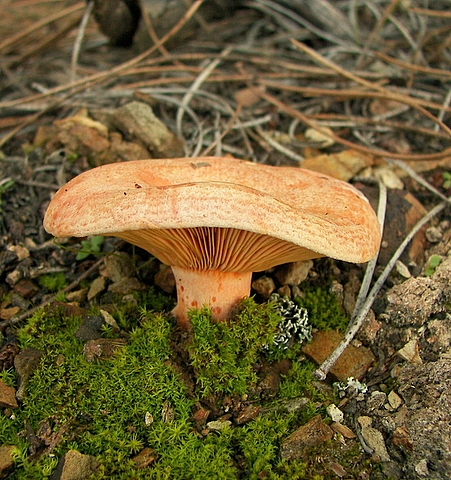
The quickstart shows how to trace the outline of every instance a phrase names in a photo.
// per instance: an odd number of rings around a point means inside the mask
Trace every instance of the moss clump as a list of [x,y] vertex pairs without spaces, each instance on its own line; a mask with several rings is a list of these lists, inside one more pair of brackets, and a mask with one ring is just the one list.
[[[272,340],[282,318],[272,304],[258,306],[251,298],[245,301],[229,325],[211,323],[208,310],[192,312],[194,336],[192,368],[198,372],[198,388],[190,389],[180,374],[181,365],[175,366],[173,321],[167,316],[153,311],[158,302],[153,294],[137,301],[146,308],[125,304],[113,314],[122,327],[121,336],[127,342],[110,358],[90,363],[83,355],[84,344],[73,336],[82,319],[66,315],[61,307],[37,312],[17,334],[20,346],[38,349],[43,353],[39,367],[31,377],[23,403],[10,416],[0,415],[0,444],[15,445],[15,469],[9,478],[19,480],[46,479],[55,471],[58,460],[70,449],[94,456],[100,464],[95,479],[235,479],[239,478],[302,479],[315,478],[316,462],[310,462],[308,458],[288,462],[281,459],[279,454],[280,442],[294,430],[322,410],[321,395],[315,391],[310,373],[313,367],[309,362],[289,357],[294,366],[282,379],[278,395],[270,400],[253,399],[262,408],[258,416],[241,425],[234,421],[220,431],[209,430],[206,425],[198,426],[193,417],[208,390],[232,395],[245,393],[256,380],[255,365],[262,362],[269,364],[273,361],[269,353],[261,348]],[[137,469],[132,458],[146,448],[152,449],[156,460],[147,468]],[[294,412],[284,411],[284,400],[303,396],[311,399],[306,406]],[[41,443],[35,456],[30,456],[30,445],[24,432],[34,433]],[[10,371],[2,375],[9,385],[16,383],[16,378]],[[109,338],[119,334],[111,329],[106,332]]]
[[64,273],[60,272],[54,274],[44,275],[39,277],[39,285],[44,288],[45,288],[51,292],[56,292],[64,289],[67,285],[66,279]]
[[302,297],[296,297],[295,302],[301,307],[306,308],[309,314],[309,320],[313,327],[322,330],[326,330],[335,329],[344,332],[348,326],[349,320],[343,310],[336,296],[331,292],[323,288],[308,289],[302,290]]
[[258,305],[251,299],[245,299],[241,304],[239,310],[229,323],[213,322],[211,312],[208,308],[190,311],[189,317],[193,330],[193,339],[190,348],[190,356],[196,375],[201,396],[232,394],[244,395],[256,381],[257,377],[254,368],[264,346],[271,344],[277,331],[277,327],[283,318],[271,302],[263,305]]

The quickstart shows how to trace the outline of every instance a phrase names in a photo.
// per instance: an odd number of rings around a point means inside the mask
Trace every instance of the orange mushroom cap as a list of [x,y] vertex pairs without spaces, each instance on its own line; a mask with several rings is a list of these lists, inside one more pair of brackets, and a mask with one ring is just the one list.
[[380,242],[380,228],[374,211],[365,197],[351,185],[320,173],[292,167],[274,167],[230,158],[203,157],[161,160],[142,160],[104,165],[80,174],[60,189],[51,201],[44,218],[44,228],[56,237],[99,235],[113,235],[124,239],[146,250],[163,262],[181,271],[200,272],[211,271],[246,275],[246,289],[252,271],[262,271],[279,264],[324,256],[350,262],[364,263],[376,255]]

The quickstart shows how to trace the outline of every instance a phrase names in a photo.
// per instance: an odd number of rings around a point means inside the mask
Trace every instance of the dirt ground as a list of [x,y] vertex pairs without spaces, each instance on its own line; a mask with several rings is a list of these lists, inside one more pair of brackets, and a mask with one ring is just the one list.
[[[63,250],[42,227],[43,215],[54,192],[77,174],[102,164],[134,159],[230,155],[264,164],[310,168],[349,181],[363,191],[377,211],[381,182],[388,190],[383,242],[371,285],[386,276],[375,290],[363,325],[352,344],[370,349],[375,360],[362,379],[368,391],[345,389],[340,406],[347,424],[357,435],[363,456],[380,461],[380,470],[372,478],[414,479],[445,479],[451,477],[451,218],[447,201],[451,191],[450,69],[450,17],[445,0],[434,2],[434,10],[424,8],[423,1],[307,2],[266,0],[223,2],[146,1],[140,2],[109,1],[85,2],[68,1],[3,0],[0,5],[0,187],[0,322],[5,342],[0,354],[4,369],[13,368],[14,333],[40,306],[52,303],[56,296],[38,282],[41,276],[62,273],[70,286],[65,293],[75,292],[84,280],[91,285],[103,267],[102,260],[74,260],[80,241],[69,238]],[[348,318],[352,315],[365,268],[322,259],[313,263],[301,288],[329,281]],[[175,297],[170,276],[158,262],[150,262],[140,275],[140,284],[153,285]],[[300,284],[281,280],[275,269],[254,276],[273,279],[273,290],[294,297]],[[420,228],[401,253],[396,251],[416,225]],[[112,239],[107,248],[129,252],[129,247]],[[369,478],[363,475],[349,477],[337,467],[330,478]],[[252,290],[260,302],[269,297],[267,290]],[[86,305],[97,296],[95,292],[78,303]]]

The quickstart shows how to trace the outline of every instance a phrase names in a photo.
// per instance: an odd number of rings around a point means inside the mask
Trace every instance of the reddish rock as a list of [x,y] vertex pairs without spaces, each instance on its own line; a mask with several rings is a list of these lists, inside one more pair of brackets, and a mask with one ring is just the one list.
[[14,461],[12,457],[12,453],[17,447],[10,445],[4,445],[0,447],[0,478],[7,478],[11,472],[14,467]]
[[135,456],[132,459],[133,462],[136,469],[143,469],[149,467],[156,459],[156,454],[155,452],[152,448],[149,447],[145,448]]
[[[371,351],[364,346],[356,347],[350,344],[337,361],[335,365],[329,372],[339,381],[346,381],[349,377],[353,377],[357,379],[362,379],[370,366],[375,362],[375,358]],[[331,331],[319,331],[314,333],[311,342],[302,348],[303,353],[304,353],[319,365],[332,353],[343,337],[339,332]]]
[[39,292],[39,288],[34,282],[29,279],[23,279],[19,281],[13,286],[13,290],[24,298],[31,298]]
[[18,408],[18,404],[16,398],[16,390],[12,387],[8,386],[0,379],[0,406],[8,408]]
[[333,430],[328,425],[324,423],[320,415],[317,415],[304,425],[300,427],[282,442],[280,450],[281,456],[284,460],[291,460],[301,458],[306,455],[309,447],[313,447],[332,439],[333,435]]

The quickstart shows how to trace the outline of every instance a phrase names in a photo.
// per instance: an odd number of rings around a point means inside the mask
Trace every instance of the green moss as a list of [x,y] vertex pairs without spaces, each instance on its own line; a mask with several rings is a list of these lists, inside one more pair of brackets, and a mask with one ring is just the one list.
[[254,368],[263,347],[271,343],[277,330],[281,317],[272,303],[257,305],[253,299],[245,299],[241,304],[238,312],[229,324],[212,322],[211,311],[207,308],[200,310],[194,310],[189,313],[189,318],[193,328],[193,339],[190,349],[190,357],[196,374],[201,396],[218,395],[235,393],[239,395],[244,395],[256,381],[256,374]]
[[296,297],[295,302],[300,306],[306,308],[309,313],[309,320],[314,328],[322,330],[335,329],[344,332],[348,326],[349,320],[345,314],[338,300],[334,294],[325,288],[307,289],[302,291],[302,297]]
[[60,272],[56,273],[47,275],[43,275],[39,277],[39,283],[41,287],[45,288],[51,292],[56,292],[65,288],[67,284],[64,273]]
[[[28,386],[25,400],[12,416],[0,416],[0,444],[11,444],[17,447],[15,453],[16,467],[11,479],[46,479],[53,472],[60,457],[70,449],[95,456],[101,465],[95,479],[235,479],[239,478],[304,479],[315,478],[315,463],[305,459],[289,462],[283,461],[279,454],[280,442],[295,429],[321,410],[322,394],[316,391],[311,376],[312,364],[293,360],[293,367],[283,379],[277,397],[267,401],[252,399],[264,407],[256,418],[243,425],[233,424],[219,432],[197,429],[192,417],[203,397],[209,392],[234,395],[245,395],[256,380],[255,367],[259,362],[271,362],[271,357],[261,349],[271,341],[281,319],[273,304],[258,305],[251,299],[245,300],[229,325],[213,323],[209,310],[193,311],[190,318],[193,324],[192,367],[197,374],[198,388],[192,391],[182,380],[175,362],[173,322],[167,315],[156,313],[159,308],[168,311],[174,301],[150,291],[136,302],[118,305],[113,315],[123,329],[127,342],[112,358],[90,363],[83,356],[83,344],[73,336],[82,319],[65,315],[63,309],[53,308],[39,311],[16,333],[20,346],[40,349],[43,353],[39,367],[34,373]],[[54,450],[31,459],[24,430],[37,432],[45,424],[49,436],[62,435]],[[157,460],[147,468],[137,471],[131,459],[144,448],[153,448]],[[278,407],[285,399],[309,396],[310,402],[298,411],[289,413]],[[17,383],[13,372],[4,372],[3,377],[9,385]],[[108,338],[118,334],[110,328],[104,332]]]

